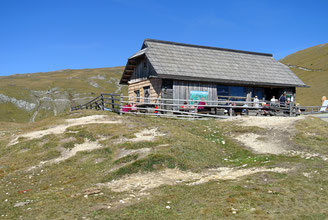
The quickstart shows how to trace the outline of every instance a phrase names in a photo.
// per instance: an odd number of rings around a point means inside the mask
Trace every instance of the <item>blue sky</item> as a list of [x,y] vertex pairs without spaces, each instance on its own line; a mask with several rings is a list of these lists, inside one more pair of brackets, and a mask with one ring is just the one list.
[[120,0],[0,0],[0,75],[8,75],[16,73],[44,72],[62,69],[71,69],[109,67],[125,65],[127,58],[140,49],[142,43],[145,38],[152,38],[171,41],[252,51],[273,53],[275,58],[279,59],[289,54],[305,48],[328,42],[328,0],[301,1],[255,0],[208,1],[180,0],[153,1],[149,0],[128,1]]

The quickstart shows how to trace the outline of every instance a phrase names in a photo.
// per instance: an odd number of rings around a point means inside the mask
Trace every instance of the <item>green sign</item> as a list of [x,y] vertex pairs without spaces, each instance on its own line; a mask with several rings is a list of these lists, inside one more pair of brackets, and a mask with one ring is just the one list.
[[190,100],[198,100],[196,101],[191,101],[190,105],[191,104],[197,103],[202,99],[200,98],[204,98],[205,101],[209,100],[208,99],[208,91],[190,91]]

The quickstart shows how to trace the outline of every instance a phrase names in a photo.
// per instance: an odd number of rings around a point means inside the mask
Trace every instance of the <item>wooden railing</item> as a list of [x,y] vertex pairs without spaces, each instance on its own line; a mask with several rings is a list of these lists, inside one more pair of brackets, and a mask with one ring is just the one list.
[[[138,102],[135,97],[124,96],[121,94],[101,93],[101,95],[82,105],[78,105],[71,108],[71,111],[86,109],[91,109],[109,111],[115,112],[121,114],[137,114],[163,116],[186,117],[202,117],[225,118],[236,114],[257,115],[288,116],[294,116],[304,114],[313,114],[317,113],[328,112],[327,110],[323,111],[321,106],[296,106],[294,102],[282,105],[280,103],[261,100],[257,103],[253,101],[232,101],[228,100],[206,101],[206,105],[197,105],[200,100],[178,99],[149,98],[144,102],[145,99],[138,99]],[[199,107],[205,107],[205,112],[202,108],[201,111]]]
[[101,93],[100,96],[97,97],[86,103],[82,105],[77,105],[73,107],[71,107],[71,111],[78,110],[86,109],[105,110],[120,113],[122,108],[123,100],[123,94],[117,94],[105,93]]

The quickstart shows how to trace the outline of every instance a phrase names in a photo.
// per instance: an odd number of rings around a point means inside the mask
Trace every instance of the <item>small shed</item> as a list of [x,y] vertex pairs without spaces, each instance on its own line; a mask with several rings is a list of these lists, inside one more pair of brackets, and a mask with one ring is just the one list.
[[269,100],[274,96],[277,98],[285,91],[290,95],[295,95],[296,91],[296,87],[307,87],[287,66],[275,60],[271,54],[204,46],[150,39],[145,39],[140,51],[129,57],[119,84],[128,84],[128,91],[131,101],[136,102],[147,102],[156,103],[157,98],[162,98],[178,100],[193,99],[203,97],[207,100],[214,101],[223,99],[238,100],[244,100],[256,96],[260,99]]

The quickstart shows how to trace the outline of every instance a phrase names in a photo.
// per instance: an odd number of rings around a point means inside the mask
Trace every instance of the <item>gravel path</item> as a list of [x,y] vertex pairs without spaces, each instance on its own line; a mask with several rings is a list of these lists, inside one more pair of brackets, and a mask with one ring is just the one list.
[[313,115],[311,116],[317,117],[327,122],[328,122],[328,113],[323,113],[325,114],[319,114]]

